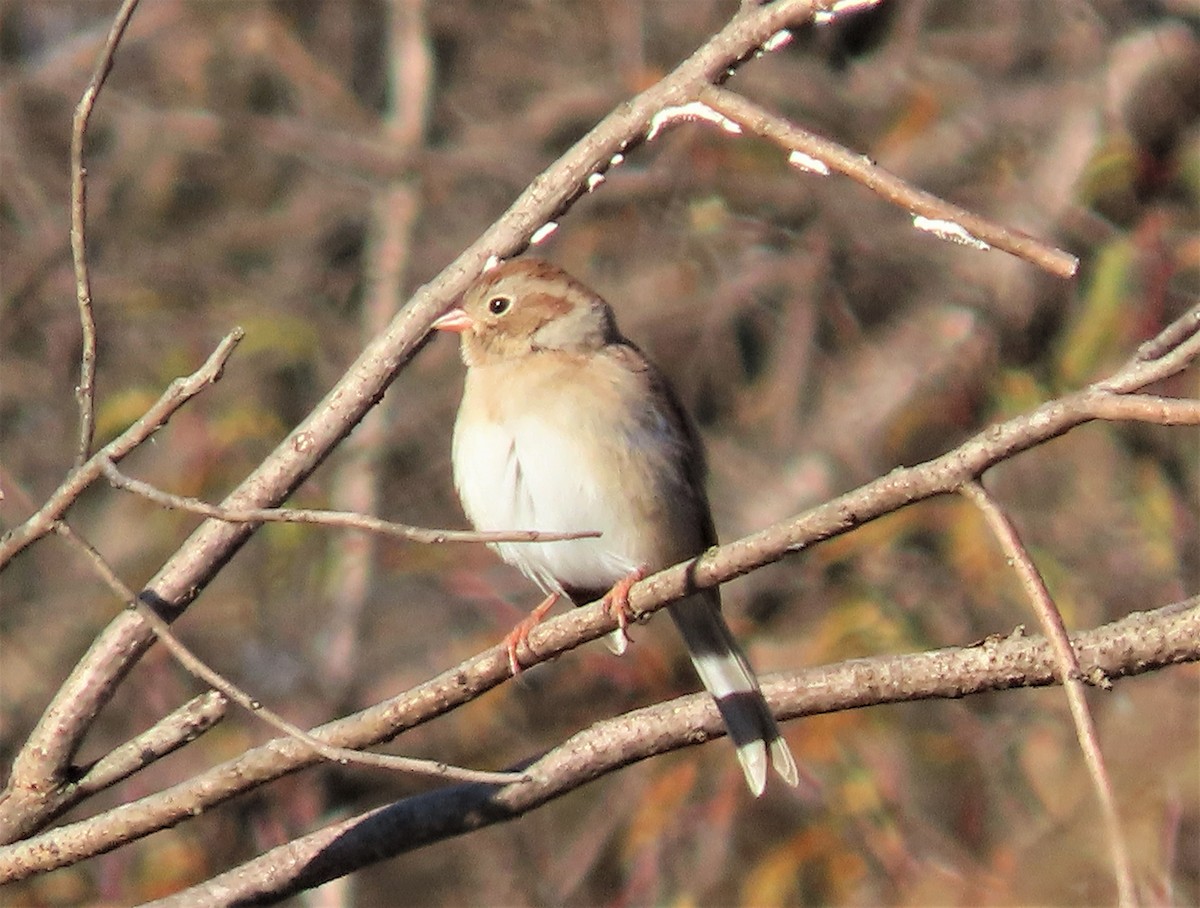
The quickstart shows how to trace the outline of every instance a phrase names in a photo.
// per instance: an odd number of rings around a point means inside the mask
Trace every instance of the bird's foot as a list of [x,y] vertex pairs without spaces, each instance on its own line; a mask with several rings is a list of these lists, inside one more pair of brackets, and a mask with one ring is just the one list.
[[528,641],[529,634],[532,630],[545,616],[559,599],[559,593],[549,593],[544,600],[525,618],[516,625],[505,637],[503,641],[507,653],[510,670],[514,678],[522,671],[518,656],[518,647],[523,645],[526,649],[530,649]]
[[617,582],[605,596],[603,601],[607,610],[617,621],[618,627],[614,637],[620,641],[619,650],[623,652],[626,644],[630,639],[627,632],[627,628],[634,617],[629,604],[629,593],[632,586],[647,575],[647,568],[639,567]]

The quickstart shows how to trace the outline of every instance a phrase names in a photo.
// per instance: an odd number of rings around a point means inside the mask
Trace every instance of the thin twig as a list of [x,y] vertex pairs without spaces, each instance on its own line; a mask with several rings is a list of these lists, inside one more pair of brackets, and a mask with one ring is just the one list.
[[1200,335],[1200,306],[1194,306],[1153,338],[1140,345],[1133,359],[1135,361],[1151,361],[1156,360],[1182,345],[1190,338]]
[[102,475],[103,463],[118,461],[165,425],[173,414],[192,398],[219,379],[227,361],[244,335],[243,329],[237,328],[224,337],[200,368],[188,376],[175,379],[152,406],[124,432],[102,448],[81,466],[73,470],[36,513],[0,538],[0,571],[18,554],[33,543],[55,529],[55,524],[90,484]]
[[1186,312],[1148,341],[1140,345],[1134,356],[1115,374],[1095,384],[1093,388],[1116,393],[1127,393],[1138,390],[1179,371],[1200,356],[1200,303]]
[[181,642],[144,594],[140,597],[127,587],[99,552],[64,523],[59,523],[59,533],[70,540],[89,559],[97,573],[117,596],[137,611],[152,627],[157,637],[185,670],[282,733],[301,742],[326,760],[343,764],[355,764],[426,775],[459,781],[501,784],[518,780],[523,776],[519,773],[493,772],[456,767],[442,762],[393,755],[369,753],[328,744],[285,719],[206,664]]
[[1078,738],[1104,817],[1121,906],[1133,906],[1137,904],[1131,864],[1109,776],[1105,767],[1097,733],[1087,703],[1078,659],[1059,611],[1014,526],[998,503],[977,480],[964,484],[961,491],[980,511],[1017,575],[1052,646]]
[[275,712],[212,669],[187,649],[172,633],[168,624],[144,600],[133,600],[139,612],[151,625],[159,639],[186,670],[284,734],[300,741],[326,760],[344,765],[355,764],[461,781],[501,784],[520,779],[521,773],[495,772],[457,767],[443,762],[394,755],[370,753],[331,745],[315,737]]
[[109,459],[102,463],[102,472],[114,487],[134,493],[164,507],[183,510],[219,520],[236,523],[301,523],[364,531],[410,541],[434,544],[455,542],[478,543],[513,542],[544,542],[599,537],[600,531],[558,533],[528,530],[485,532],[423,528],[390,522],[359,513],[313,509],[289,508],[254,508],[230,509],[208,503],[198,499],[169,493],[125,474]]
[[[889,201],[926,220],[929,229],[937,235],[969,244],[971,239],[1013,254],[1059,277],[1072,277],[1078,269],[1078,258],[1024,233],[989,220],[913,186],[863,156],[827,139],[800,128],[732,91],[708,85],[699,92],[700,101],[746,130],[770,140],[788,150],[822,163],[830,170],[844,174]],[[953,230],[956,226],[966,234]]]
[[[208,691],[178,708],[132,739],[88,766],[63,766],[55,787],[45,794],[43,803],[48,818],[56,817],[87,798],[118,783],[197,738],[221,721],[227,711],[228,699],[217,691]],[[76,551],[82,542],[67,522],[59,520],[54,525],[55,533]],[[13,777],[22,778],[22,770],[14,768]]]
[[95,383],[97,352],[96,326],[92,302],[89,270],[86,259],[86,171],[83,161],[83,147],[89,121],[97,98],[111,68],[115,51],[139,0],[124,0],[115,18],[89,83],[78,104],[73,118],[70,155],[71,181],[71,245],[75,276],[77,301],[82,331],[82,344],[80,360],[80,381],[76,393],[80,414],[79,442],[75,460],[76,467],[81,467],[90,456],[95,430]]

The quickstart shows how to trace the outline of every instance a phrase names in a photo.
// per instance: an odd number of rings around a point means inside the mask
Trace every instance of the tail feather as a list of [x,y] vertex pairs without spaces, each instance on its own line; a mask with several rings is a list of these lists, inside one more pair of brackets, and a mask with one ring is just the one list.
[[796,786],[800,778],[795,763],[762,694],[755,676],[723,618],[716,593],[704,592],[670,606],[669,610],[686,644],[693,663],[705,687],[713,697],[725,723],[750,789],[755,796],[762,795],[766,785],[768,754],[775,770],[789,785]]

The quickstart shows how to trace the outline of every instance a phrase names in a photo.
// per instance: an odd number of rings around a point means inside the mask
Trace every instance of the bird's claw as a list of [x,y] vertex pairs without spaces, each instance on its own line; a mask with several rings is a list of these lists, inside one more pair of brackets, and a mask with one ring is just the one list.
[[528,640],[529,634],[533,629],[545,616],[557,601],[559,597],[559,593],[550,593],[528,616],[520,621],[505,637],[503,641],[506,651],[511,675],[515,678],[522,670],[518,655],[518,647],[523,646],[532,653]]
[[617,621],[619,633],[626,641],[630,640],[627,631],[629,624],[634,617],[629,604],[629,592],[633,585],[644,578],[647,574],[646,567],[639,567],[617,582],[605,596],[603,601],[606,609]]

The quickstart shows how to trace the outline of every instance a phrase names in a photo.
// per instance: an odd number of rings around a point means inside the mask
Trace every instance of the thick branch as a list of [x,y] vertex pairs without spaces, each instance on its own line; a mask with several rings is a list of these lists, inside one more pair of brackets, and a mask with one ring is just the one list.
[[[986,430],[948,454],[918,466],[899,470],[794,518],[747,537],[713,549],[697,559],[663,571],[634,586],[629,597],[635,611],[646,616],[699,587],[714,586],[804,548],[818,540],[836,536],[912,502],[953,491],[997,463],[1095,418],[1091,403],[1111,396],[1093,386]],[[87,845],[92,855],[178,822],[192,813],[317,762],[311,750],[298,741],[281,739],[251,750],[192,779],[88,822]],[[504,647],[497,646],[405,693],[312,731],[319,739],[340,747],[360,748],[386,740],[468,702],[510,677]],[[601,603],[575,610],[535,627],[528,641],[539,662],[551,658],[616,629],[616,619]],[[1158,369],[1140,373],[1146,384],[1187,366],[1170,351],[1158,360]]]
[[[722,736],[725,728],[710,698],[700,693],[592,725],[524,769],[531,780],[496,789],[483,785],[459,786],[407,799],[330,826],[275,849],[191,889],[155,903],[162,908],[274,902],[378,861],[524,814],[599,777],[646,758]],[[792,718],[878,704],[959,697],[972,693],[1056,684],[1058,670],[1052,646],[1044,637],[1015,634],[966,648],[858,660],[764,678],[763,689],[778,717]],[[1136,613],[1098,629],[1075,635],[1072,639],[1085,675],[1117,678],[1200,657],[1200,597],[1151,612]]]
[[[465,290],[491,257],[506,257],[523,250],[532,232],[567,209],[586,189],[588,176],[609,167],[613,156],[640,139],[657,110],[691,98],[707,84],[721,77],[781,28],[809,17],[811,0],[780,0],[766,7],[743,10],[670,75],[615,110],[528,186],[506,213],[434,280],[420,289],[386,329],[371,342],[325,398],[226,499],[222,506],[234,510],[277,505],[288,497],[377,402],[392,379],[417,350],[434,318]],[[59,690],[16,760],[13,779],[0,806],[0,826],[11,841],[44,823],[43,794],[60,784],[71,757],[93,718],[114,693],[119,682],[150,645],[154,635],[145,620],[135,612],[123,612],[110,623]],[[148,583],[146,593],[178,614],[192,601],[255,530],[255,525],[210,520],[201,525]]]

